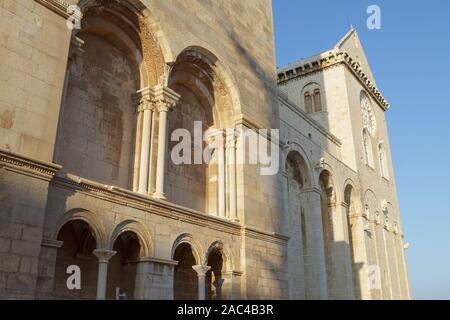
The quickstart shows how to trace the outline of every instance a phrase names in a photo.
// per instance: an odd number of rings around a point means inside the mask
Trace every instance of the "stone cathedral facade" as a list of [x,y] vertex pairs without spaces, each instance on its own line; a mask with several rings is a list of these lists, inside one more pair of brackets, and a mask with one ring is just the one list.
[[[355,29],[351,29],[333,49],[276,71],[272,8],[271,0],[225,1],[183,0],[0,0],[0,299],[220,299],[410,299],[401,223],[385,116],[389,106],[379,91]],[[279,168],[275,175],[261,175],[261,164],[240,163],[234,159],[252,151],[251,145],[238,143],[238,136],[231,129],[260,131],[264,129],[279,129],[279,139],[265,135],[279,150]],[[191,148],[202,148],[221,137],[225,142],[214,149],[213,156],[221,161],[202,164],[177,164],[170,158],[176,144],[171,133],[178,128],[193,134],[196,129],[209,134],[207,141],[193,142]],[[80,287],[70,288],[66,282],[72,271],[80,276]]]

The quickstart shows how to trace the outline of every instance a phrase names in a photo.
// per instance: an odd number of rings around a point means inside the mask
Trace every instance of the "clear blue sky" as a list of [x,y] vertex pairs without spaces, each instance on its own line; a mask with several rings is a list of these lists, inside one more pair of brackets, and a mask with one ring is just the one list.
[[[273,0],[273,5],[277,54],[277,65],[280,67],[331,48],[347,32],[350,22],[356,27],[366,52],[380,90],[392,106],[387,116],[403,226],[407,240],[411,245],[407,252],[408,265],[413,299],[450,299],[450,0],[413,1],[401,0],[391,1],[339,0],[306,1],[294,0]],[[381,7],[382,30],[370,30],[366,28],[367,7],[373,3]]]

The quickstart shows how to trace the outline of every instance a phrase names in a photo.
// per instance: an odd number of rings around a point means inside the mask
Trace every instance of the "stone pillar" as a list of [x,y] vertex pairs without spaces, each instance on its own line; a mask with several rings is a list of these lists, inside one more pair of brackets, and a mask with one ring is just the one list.
[[164,190],[165,186],[165,179],[166,159],[168,142],[167,121],[168,113],[177,103],[180,97],[179,95],[169,88],[159,85],[153,88],[154,101],[159,113],[159,126],[157,162],[156,185],[154,196],[159,199],[166,199]]
[[141,151],[141,139],[142,133],[143,117],[143,113],[141,109],[141,105],[140,102],[137,106],[137,124],[136,128],[135,147],[135,156],[133,176],[133,191],[135,192],[139,192],[139,177],[140,173]]
[[[365,226],[368,222],[369,217],[364,214],[350,212],[347,216],[349,220],[350,229],[348,230],[349,234],[349,241],[351,248],[354,291],[355,299],[370,300],[371,296],[370,290],[368,287],[368,269],[367,269],[369,262],[368,254],[366,246],[365,231]],[[349,211],[348,207],[346,211]]]
[[[216,209],[215,214],[219,217],[224,219],[227,217],[226,214],[226,163],[225,154],[224,131],[220,129],[213,129],[215,130],[210,130],[206,133],[206,137],[208,141],[209,147],[214,152],[215,160],[211,162],[217,165],[217,179],[216,183],[217,189]],[[236,217],[237,215],[237,208],[236,211]]]
[[143,111],[143,122],[141,142],[141,156],[140,160],[139,183],[139,193],[144,194],[148,194],[148,182],[149,176],[150,156],[151,128],[153,112],[152,106],[150,101],[145,101],[142,107]]
[[149,194],[149,183],[150,159],[152,135],[152,122],[154,111],[153,93],[152,89],[147,87],[137,92],[134,98],[137,105],[138,115],[136,133],[136,144],[135,169],[133,187],[134,191],[143,194]]
[[218,217],[225,219],[226,217],[226,177],[225,150],[223,132],[222,130],[219,130],[216,137],[217,141],[217,155],[218,177]]
[[106,300],[107,278],[107,273],[108,263],[111,258],[116,254],[116,251],[101,249],[97,249],[92,252],[98,259],[99,271],[98,269],[97,290],[97,300]]
[[38,276],[36,288],[36,298],[48,300],[49,299],[54,298],[54,281],[56,264],[57,254],[58,249],[63,246],[63,242],[57,240],[44,238],[42,241],[41,249],[39,257]]
[[317,188],[311,188],[309,189],[303,189],[302,194],[305,200],[305,212],[306,238],[305,255],[307,263],[305,279],[307,291],[306,294],[308,300],[324,300],[328,299],[327,284],[327,275],[325,258],[324,241],[321,206],[321,191]]
[[236,137],[235,130],[233,129],[228,132],[227,133],[226,149],[227,159],[227,163],[229,184],[229,211],[228,218],[235,222],[239,221],[237,214],[237,195],[236,172]]
[[337,292],[339,299],[354,299],[353,284],[353,275],[352,260],[350,244],[349,227],[348,206],[344,201],[335,206],[335,219],[333,219],[334,241],[334,255],[333,260],[335,263],[337,277],[336,278],[338,284],[337,288],[341,288]]
[[151,257],[142,257],[138,259],[136,274],[134,298],[137,300],[173,300],[174,297],[173,292],[174,268],[179,263],[176,261],[158,259]]
[[191,267],[197,272],[198,278],[198,299],[201,300],[205,300],[205,280],[206,274],[211,268],[210,266],[200,265],[196,265]]

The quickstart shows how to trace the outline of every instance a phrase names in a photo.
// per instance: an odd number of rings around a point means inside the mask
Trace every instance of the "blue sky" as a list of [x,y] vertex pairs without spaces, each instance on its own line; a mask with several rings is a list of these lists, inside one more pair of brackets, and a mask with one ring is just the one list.
[[[277,65],[280,67],[331,48],[348,30],[350,22],[357,28],[380,90],[392,106],[387,116],[403,226],[407,240],[411,245],[407,252],[408,265],[413,299],[450,299],[450,100],[450,0],[413,1],[403,0],[370,1],[360,0],[331,0],[313,1],[273,0],[273,5],[277,54]],[[366,28],[367,8],[371,3],[381,7],[382,30],[370,30]]]

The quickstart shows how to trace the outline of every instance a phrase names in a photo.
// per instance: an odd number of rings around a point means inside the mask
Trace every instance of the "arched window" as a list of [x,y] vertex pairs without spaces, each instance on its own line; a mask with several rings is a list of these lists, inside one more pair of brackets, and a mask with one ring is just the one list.
[[367,129],[363,129],[363,148],[365,161],[366,165],[370,166],[370,167],[374,168],[373,153],[371,138],[370,134],[368,133]]
[[307,114],[313,113],[313,101],[310,93],[308,92],[306,92],[305,95],[305,110]]
[[320,112],[321,112],[325,109],[323,103],[321,93],[320,85],[316,83],[313,82],[308,84],[302,89],[303,95],[305,112],[309,114]]
[[380,168],[381,174],[383,178],[389,179],[389,171],[387,162],[387,158],[386,153],[384,149],[383,143],[379,143],[378,148],[378,153]]
[[314,92],[314,112],[321,112],[322,110],[322,105],[320,89],[315,89]]

